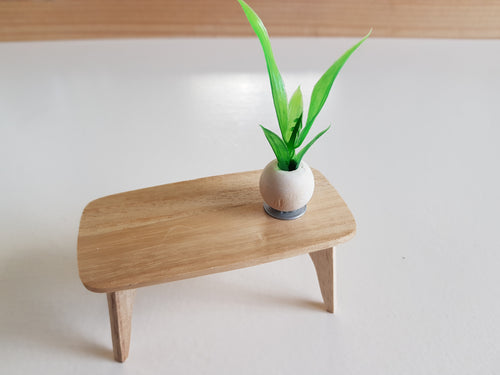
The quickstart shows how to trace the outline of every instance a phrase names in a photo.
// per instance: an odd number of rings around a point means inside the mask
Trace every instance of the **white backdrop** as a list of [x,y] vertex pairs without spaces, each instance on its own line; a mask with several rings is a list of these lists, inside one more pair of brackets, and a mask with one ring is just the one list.
[[[354,239],[336,249],[336,312],[333,316],[322,310],[321,297],[313,267],[306,256],[247,269],[140,289],[135,303],[130,357],[124,365],[113,362],[105,296],[86,291],[79,281],[76,260],[76,242],[81,211],[88,201],[111,193],[199,177],[262,168],[273,156],[257,124],[277,129],[262,52],[256,38],[242,39],[171,39],[13,43],[0,43],[0,374],[157,374],[495,374],[500,372],[500,241],[498,237],[500,136],[500,41],[398,40],[371,38],[353,55],[340,74],[325,107],[315,124],[316,132],[333,123],[332,129],[305,156],[310,165],[320,170],[339,191],[357,218],[358,232]],[[300,83],[307,103],[316,79],[355,39],[278,39],[273,39],[276,57],[290,95]]]

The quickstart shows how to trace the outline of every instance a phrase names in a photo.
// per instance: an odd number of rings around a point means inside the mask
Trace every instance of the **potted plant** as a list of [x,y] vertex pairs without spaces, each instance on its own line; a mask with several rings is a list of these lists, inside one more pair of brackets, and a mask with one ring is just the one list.
[[323,75],[314,86],[311,97],[307,118],[304,125],[303,100],[300,85],[288,101],[283,81],[275,61],[267,31],[262,21],[249,5],[242,0],[238,0],[249,22],[260,41],[266,61],[274,105],[280,130],[281,137],[272,131],[260,125],[276,157],[263,170],[260,180],[260,191],[263,198],[265,211],[271,216],[281,219],[294,219],[303,215],[314,190],[314,178],[310,168],[303,160],[303,156],[316,141],[331,127],[329,126],[319,133],[299,151],[297,151],[303,144],[317,116],[325,103],[334,81],[340,70],[351,55],[369,36],[371,31],[360,41],[344,53]]

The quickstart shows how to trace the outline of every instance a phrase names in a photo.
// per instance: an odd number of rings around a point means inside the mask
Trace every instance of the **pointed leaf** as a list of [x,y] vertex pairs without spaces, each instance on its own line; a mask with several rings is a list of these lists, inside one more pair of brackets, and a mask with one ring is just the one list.
[[324,74],[318,81],[314,87],[311,96],[311,100],[306,123],[304,129],[301,133],[298,142],[297,147],[299,147],[304,141],[313,123],[323,106],[328,96],[334,81],[336,78],[339,72],[348,59],[357,48],[368,38],[371,33],[371,29],[368,34],[356,44],[345,52]]
[[[295,144],[290,142],[290,140],[292,133],[296,127],[298,123],[298,119],[302,116],[303,110],[303,99],[301,91],[299,86],[292,96],[288,104],[288,125],[286,133],[283,139],[288,146]],[[300,121],[300,127],[302,127],[302,121]],[[298,129],[299,132],[302,129]]]
[[295,162],[298,167],[304,155],[315,142],[325,133],[329,130],[331,126],[330,126],[315,136],[297,155],[294,159]]
[[290,161],[289,153],[288,149],[286,145],[280,137],[273,132],[260,125],[268,141],[271,146],[276,157],[278,162],[278,167],[283,170],[288,170],[289,161]]
[[264,53],[271,86],[272,95],[275,108],[281,133],[284,138],[288,124],[288,119],[287,97],[282,78],[275,61],[271,47],[268,33],[262,21],[249,5],[242,0],[238,0],[249,22],[257,36],[261,44]]
[[298,137],[302,128],[302,122],[303,114],[301,113],[299,117],[296,120],[295,126],[293,127],[289,142],[287,144],[288,148],[293,151],[293,155],[295,153],[295,149],[298,148],[295,146]]

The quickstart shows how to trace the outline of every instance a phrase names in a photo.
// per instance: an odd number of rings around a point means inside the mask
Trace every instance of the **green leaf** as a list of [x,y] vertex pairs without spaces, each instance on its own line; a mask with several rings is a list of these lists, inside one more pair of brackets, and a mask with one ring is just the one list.
[[300,135],[297,145],[298,148],[304,141],[313,123],[323,106],[328,96],[334,81],[336,78],[339,72],[348,59],[352,54],[371,34],[371,29],[368,34],[356,44],[345,52],[324,74],[318,81],[314,87],[311,96],[311,100],[306,124]]
[[288,148],[293,152],[294,155],[296,147],[295,145],[297,141],[298,136],[300,133],[301,128],[302,130],[302,122],[303,114],[301,113],[299,117],[296,120],[295,126],[293,127],[289,142],[287,144]]
[[304,155],[315,142],[325,133],[329,130],[331,126],[330,126],[315,136],[297,155],[294,159],[295,162],[298,168],[302,159]]
[[281,138],[273,132],[260,125],[277,159],[278,163],[278,167],[282,170],[288,170],[290,159],[288,148]]
[[285,139],[286,130],[288,126],[288,118],[287,97],[282,78],[275,61],[271,47],[268,33],[262,21],[249,5],[242,0],[238,0],[249,22],[257,36],[261,44],[264,53],[271,86],[272,95],[280,129],[283,139]]
[[291,142],[291,136],[294,131],[300,132],[302,125],[303,103],[303,99],[301,91],[299,86],[292,96],[288,104],[288,126],[285,135],[283,139],[287,144],[289,148],[294,145],[295,142]]

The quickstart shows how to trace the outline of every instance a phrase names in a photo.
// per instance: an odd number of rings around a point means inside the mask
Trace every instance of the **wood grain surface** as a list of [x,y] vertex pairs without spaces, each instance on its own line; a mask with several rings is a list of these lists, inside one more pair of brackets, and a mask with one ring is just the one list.
[[[251,36],[253,33],[236,0],[55,0],[42,1],[30,0],[0,0],[0,41],[69,39],[184,36]],[[249,4],[257,11],[268,28],[271,36],[363,36],[373,27],[373,37],[471,38],[500,38],[500,0],[427,0],[423,1],[393,0],[249,0]]]
[[88,204],[82,215],[78,240],[78,266],[81,280],[88,289],[95,292],[112,292],[241,268],[326,249],[348,240],[354,235],[356,226],[353,216],[342,199],[322,174],[314,170],[316,185],[314,196],[308,205],[306,214],[297,220],[283,221],[271,218],[264,212],[258,186],[260,171],[252,171],[170,184],[113,195],[96,200]]
[[108,293],[107,296],[111,330],[111,334],[113,346],[113,352],[115,360],[119,362],[123,362],[127,359],[129,352],[131,333],[131,327],[133,304],[136,292],[135,289],[121,291]]
[[334,314],[334,248],[330,248],[323,250],[309,253],[312,261],[315,267],[322,295],[327,311]]

